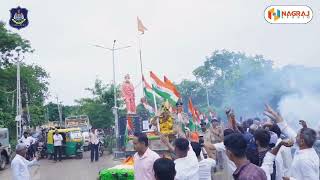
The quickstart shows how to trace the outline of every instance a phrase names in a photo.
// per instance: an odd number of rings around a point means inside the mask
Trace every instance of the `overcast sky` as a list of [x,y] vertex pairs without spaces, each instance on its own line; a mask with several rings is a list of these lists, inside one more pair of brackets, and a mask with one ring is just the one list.
[[[309,5],[313,10],[314,15],[313,19],[309,24],[295,25],[276,25],[268,24],[264,19],[264,9],[270,5],[277,5],[278,1],[262,0],[248,0],[244,1],[230,0],[163,0],[159,1],[151,0],[50,0],[0,0],[0,20],[8,22],[10,9],[19,5],[29,10],[29,26],[19,31],[9,28],[15,32],[19,32],[23,38],[30,40],[35,51],[32,55],[27,57],[26,62],[39,64],[50,73],[50,92],[52,96],[50,101],[57,93],[64,104],[74,104],[74,100],[90,95],[83,89],[93,86],[94,82],[97,77],[110,84],[112,78],[112,60],[111,52],[90,46],[90,44],[100,44],[110,48],[114,39],[118,41],[117,46],[133,46],[128,49],[116,52],[116,81],[121,83],[125,74],[129,73],[132,77],[133,84],[137,85],[140,79],[140,70],[138,48],[138,38],[136,17],[139,16],[148,30],[142,37],[142,52],[145,74],[152,70],[159,75],[166,75],[175,82],[179,82],[184,78],[192,78],[192,71],[201,64],[210,53],[218,49],[225,49],[244,52],[251,55],[260,54],[274,61],[276,66],[282,66],[288,64],[300,64],[308,66],[320,66],[320,62],[318,58],[319,49],[320,15],[320,0],[281,0],[280,4],[287,5],[298,4]],[[136,92],[138,97],[142,95],[141,88],[138,87]]]

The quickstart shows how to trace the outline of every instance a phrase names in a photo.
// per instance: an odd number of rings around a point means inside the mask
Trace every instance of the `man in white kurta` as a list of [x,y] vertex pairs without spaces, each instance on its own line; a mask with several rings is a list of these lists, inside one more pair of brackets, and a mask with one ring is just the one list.
[[12,161],[11,164],[12,174],[13,180],[29,180],[31,179],[29,169],[29,167],[36,165],[38,165],[37,160],[37,158],[36,157],[33,161],[29,161],[25,159],[27,149],[26,145],[21,143],[16,146],[16,155]]
[[[316,132],[309,128],[304,128],[300,130],[298,134],[297,134],[289,127],[285,121],[278,123],[278,125],[283,133],[290,139],[296,138],[296,142],[300,149],[296,151],[290,168],[289,167],[288,177],[283,177],[284,180],[319,180],[319,158],[314,148],[312,147],[316,139]],[[270,175],[272,172],[272,163],[276,156],[271,153],[267,153],[266,157],[264,158],[264,162],[263,166],[268,164],[264,170],[268,173],[265,169],[269,169]]]

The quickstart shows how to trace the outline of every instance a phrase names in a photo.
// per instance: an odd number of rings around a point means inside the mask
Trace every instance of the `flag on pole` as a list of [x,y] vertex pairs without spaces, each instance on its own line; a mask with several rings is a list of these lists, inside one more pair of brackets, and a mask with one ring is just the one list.
[[200,118],[199,111],[195,108],[194,107],[195,111],[196,118],[199,124],[200,124]]
[[140,21],[139,17],[137,17],[138,29],[138,31],[142,33],[143,35],[146,30],[147,32],[147,29],[143,24],[141,20]]
[[148,84],[144,77],[143,75],[142,77],[144,88],[145,95],[150,99],[153,99],[153,92],[152,88],[149,83]]
[[175,85],[165,76],[164,77],[164,83],[166,83],[166,84],[172,91],[176,96],[180,98],[181,96]]
[[166,100],[167,100],[173,105],[175,105],[179,98],[175,94],[170,88],[167,84],[162,81],[151,71],[150,72],[150,77],[152,78],[153,82],[152,89],[160,96]]
[[189,119],[189,128],[191,132],[196,132],[197,131],[197,127],[196,124],[193,119]]
[[[157,95],[153,90],[149,83],[147,83],[147,82],[144,77],[145,76],[142,76],[143,84],[143,88],[145,96],[152,100],[152,102],[154,105],[153,113],[156,112],[157,112],[157,108],[156,95]],[[149,112],[151,113],[150,110]],[[160,97],[159,95],[158,97]],[[146,109],[146,106],[145,107]]]
[[193,121],[196,121],[196,118],[195,109],[192,102],[191,98],[189,98],[188,107],[190,112],[191,112],[193,119]]

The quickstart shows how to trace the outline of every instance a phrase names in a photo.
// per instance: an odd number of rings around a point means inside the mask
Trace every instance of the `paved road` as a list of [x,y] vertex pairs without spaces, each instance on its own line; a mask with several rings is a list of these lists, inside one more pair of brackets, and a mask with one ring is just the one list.
[[[98,173],[102,168],[108,168],[121,163],[113,160],[113,155],[105,155],[99,159],[99,162],[90,163],[90,153],[86,152],[83,159],[80,160],[76,159],[67,159],[60,162],[55,163],[49,160],[40,160],[40,167],[32,167],[33,180],[93,180],[97,179]],[[10,167],[7,167],[4,171],[0,171],[0,180],[11,180],[11,174]]]

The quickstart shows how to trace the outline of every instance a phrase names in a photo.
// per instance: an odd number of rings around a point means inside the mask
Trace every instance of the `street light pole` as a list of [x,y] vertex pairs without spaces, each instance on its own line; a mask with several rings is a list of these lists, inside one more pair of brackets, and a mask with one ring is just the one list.
[[115,48],[116,39],[115,41],[114,39],[112,48],[113,49],[98,45],[93,45],[93,46],[104,49],[111,51],[112,51],[112,55],[113,69],[113,81],[114,99],[114,103],[113,112],[115,120],[115,124],[116,142],[116,147],[118,151],[120,149],[119,138],[119,126],[118,115],[117,98],[116,82],[115,63],[115,51],[125,49],[130,47],[131,46],[126,46],[118,48]]
[[21,95],[21,91],[20,74],[20,64],[24,57],[20,60],[20,54],[18,51],[18,56],[16,60],[17,60],[17,89],[16,106],[16,131],[17,141],[19,140],[22,132],[22,108]]
[[28,95],[26,91],[25,94],[26,101],[27,115],[27,124],[28,128],[30,128],[31,118],[30,117],[29,104]]
[[60,128],[62,127],[62,115],[61,106],[61,102],[59,102],[58,96],[56,96],[58,109],[59,116],[59,120]]
[[114,98],[114,104],[113,111],[115,119],[115,125],[116,141],[116,145],[118,151],[119,149],[119,132],[118,119],[118,115],[117,98],[116,88],[115,71],[115,57],[114,59],[115,46],[116,40],[113,41],[112,53],[113,69],[113,82]]

